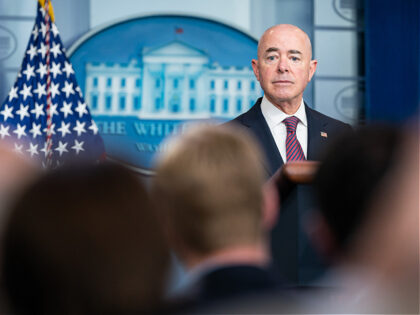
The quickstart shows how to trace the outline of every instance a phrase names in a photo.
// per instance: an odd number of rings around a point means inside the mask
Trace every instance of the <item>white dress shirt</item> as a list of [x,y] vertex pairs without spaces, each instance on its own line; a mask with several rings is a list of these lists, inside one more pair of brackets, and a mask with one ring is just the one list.
[[296,130],[296,135],[302,149],[306,159],[307,157],[308,129],[307,122],[306,113],[304,104],[303,99],[296,113],[289,115],[285,113],[277,107],[268,101],[268,99],[264,96],[261,103],[261,107],[262,113],[269,127],[278,149],[284,162],[287,163],[286,156],[286,143],[287,131],[286,126],[283,122],[284,119],[291,116],[296,116],[299,120]]

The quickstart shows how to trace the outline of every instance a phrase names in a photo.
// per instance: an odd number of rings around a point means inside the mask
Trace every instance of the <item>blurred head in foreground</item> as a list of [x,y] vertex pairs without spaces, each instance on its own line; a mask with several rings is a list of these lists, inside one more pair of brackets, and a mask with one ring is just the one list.
[[318,306],[322,305],[318,311],[336,312],[339,308],[341,312],[360,313],[418,313],[419,257],[419,148],[417,127],[408,131],[402,127],[384,126],[370,126],[359,129],[352,135],[343,138],[332,148],[320,169],[316,183],[320,199],[320,210],[323,223],[318,225],[317,242],[324,252],[335,258],[335,272],[330,274],[335,277],[337,286],[344,289],[345,294],[329,309],[326,303],[318,302]]
[[151,202],[142,184],[134,174],[119,166],[102,164],[94,166],[80,166],[48,172],[26,190],[13,208],[6,231],[3,255],[4,261],[2,273],[5,290],[13,312],[22,314],[53,313],[108,313],[141,312],[153,310],[159,302],[165,282],[166,271],[169,263],[169,255]]
[[369,286],[370,294],[356,311],[370,312],[407,313],[419,314],[419,253],[420,249],[419,240],[420,236],[419,226],[419,130],[417,125],[404,129],[404,137],[401,141],[397,161],[386,175],[377,190],[371,205],[371,210],[365,224],[360,231],[356,240],[353,259],[372,271],[374,277]]
[[180,137],[172,139],[167,150],[157,163],[157,173],[152,186],[153,195],[159,200],[163,221],[166,225],[170,242],[181,261],[190,269],[206,261],[233,262],[239,261],[264,264],[269,262],[267,230],[275,222],[276,206],[275,190],[271,187],[264,186],[264,176],[259,148],[251,136],[245,130],[224,126],[202,126],[191,129]]
[[375,193],[387,173],[395,165],[398,152],[401,146],[403,135],[401,131],[394,126],[382,125],[370,125],[348,133],[337,139],[329,148],[315,177],[314,184],[319,203],[319,211],[320,215],[317,219],[319,230],[315,232],[316,244],[331,259],[339,259],[351,249],[354,239],[368,216]]

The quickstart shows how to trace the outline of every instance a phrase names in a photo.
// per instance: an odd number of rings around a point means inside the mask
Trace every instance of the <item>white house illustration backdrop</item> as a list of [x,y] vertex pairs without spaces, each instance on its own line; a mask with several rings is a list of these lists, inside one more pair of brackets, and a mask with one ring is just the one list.
[[229,119],[234,117],[250,108],[262,93],[251,67],[221,66],[211,61],[207,53],[178,40],[175,40],[160,47],[148,48],[143,48],[138,58],[131,59],[129,63],[97,63],[91,62],[86,64],[85,96],[89,102],[91,111],[94,116],[135,116],[141,119],[174,119],[187,120],[217,118]]

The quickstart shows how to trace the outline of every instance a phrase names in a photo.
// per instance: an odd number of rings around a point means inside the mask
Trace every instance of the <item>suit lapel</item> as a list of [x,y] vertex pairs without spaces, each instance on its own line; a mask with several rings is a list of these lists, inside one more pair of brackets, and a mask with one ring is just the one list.
[[[268,163],[265,167],[269,175],[270,176],[274,174],[284,163],[271,132],[261,111],[261,97],[247,113],[243,115],[242,123],[246,126],[251,129],[262,147]],[[319,158],[318,154],[327,145],[327,139],[321,136],[321,132],[326,131],[328,123],[317,116],[312,109],[305,104],[308,128],[308,137],[307,160],[318,160]]]
[[325,131],[327,123],[318,119],[314,116],[314,111],[305,104],[305,108],[306,112],[308,127],[308,141],[307,156],[307,160],[318,160],[318,152],[320,152],[320,148],[324,147],[326,139],[321,136],[321,132]]
[[271,177],[275,171],[283,165],[283,161],[277,147],[271,132],[262,113],[261,108],[261,97],[255,104],[248,112],[243,118],[243,124],[251,129],[259,141],[265,153],[268,164],[269,165],[265,165],[266,169]]

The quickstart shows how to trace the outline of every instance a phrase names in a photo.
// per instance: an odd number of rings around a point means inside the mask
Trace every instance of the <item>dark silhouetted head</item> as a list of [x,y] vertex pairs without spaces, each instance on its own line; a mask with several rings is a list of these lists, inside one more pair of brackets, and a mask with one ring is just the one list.
[[152,203],[143,185],[133,173],[119,166],[103,164],[94,166],[81,166],[53,171],[44,175],[33,185],[26,190],[12,210],[5,236],[3,273],[5,289],[13,312],[26,314],[47,313],[107,313],[144,312],[152,309],[159,303],[165,283],[166,273],[169,262],[169,253],[162,236]]

